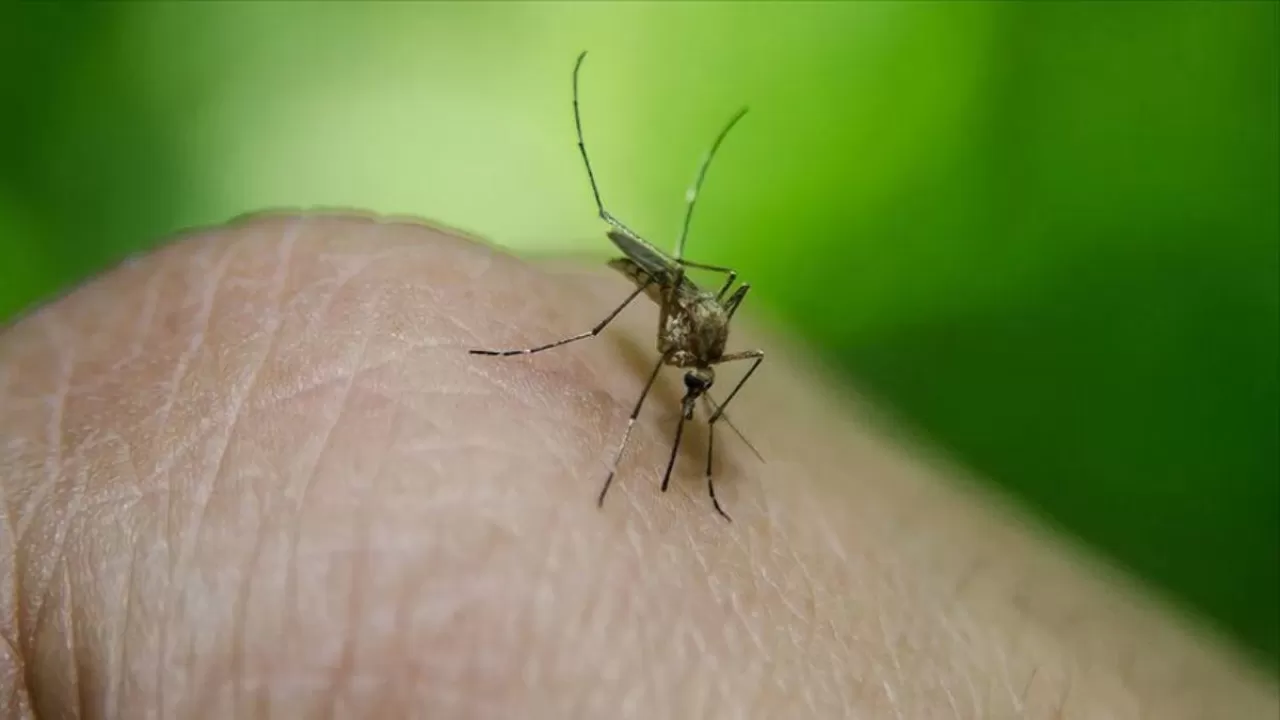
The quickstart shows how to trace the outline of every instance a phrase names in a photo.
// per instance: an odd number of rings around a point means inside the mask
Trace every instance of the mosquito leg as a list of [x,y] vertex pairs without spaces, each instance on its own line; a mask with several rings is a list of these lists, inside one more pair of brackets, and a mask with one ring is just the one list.
[[709,420],[710,425],[716,423],[724,414],[727,407],[764,359],[764,353],[760,350],[749,350],[725,355],[715,362],[719,364],[742,360],[755,360],[751,366]]
[[683,252],[695,204],[709,166],[719,147],[729,132],[734,126],[747,112],[747,108],[744,107],[736,113],[720,132],[701,164],[693,186],[692,185],[686,194],[687,209],[681,232],[676,246],[675,259],[683,258]]
[[742,284],[724,303],[729,319],[731,319],[747,294],[751,286],[748,284]]
[[668,488],[675,461],[677,457],[680,443],[686,419],[685,415],[681,413],[672,447],[671,454],[666,468],[661,486],[661,491],[666,492]]
[[[708,489],[715,510],[727,521],[732,522],[731,518],[721,507],[715,494],[713,468],[714,437],[716,423],[722,419],[729,422],[724,412],[727,406],[763,360],[763,351],[751,350],[727,355],[721,358],[719,363],[731,362],[736,360],[755,359],[752,365],[726,398],[723,404],[717,404],[704,396],[709,406],[714,408],[708,422],[708,446],[705,471]],[[746,442],[746,438],[730,423],[731,428]],[[754,447],[747,442],[748,447],[759,456]]]
[[682,259],[677,259],[677,262],[686,267],[690,267],[709,271],[722,273],[726,275],[726,280],[716,295],[717,299],[722,298],[737,278],[737,274],[735,270],[729,268],[699,263]]
[[667,358],[663,356],[659,360],[644,387],[629,417],[628,422],[621,441],[616,451],[607,477],[598,497],[598,507],[602,507],[605,496],[615,476],[617,468],[635,422],[639,414],[645,399],[655,381],[658,374],[665,363]]
[[732,285],[736,278],[736,273],[731,271],[726,278],[725,282],[715,296],[719,300],[723,299],[724,295]]
[[630,295],[591,330],[547,344],[530,348],[506,350],[493,350],[475,349],[468,351],[472,354],[492,356],[508,356],[524,354],[531,354],[557,347],[579,340],[596,336],[628,305],[642,292],[646,289],[652,280],[638,284],[636,289]]
[[604,220],[618,229],[635,236],[637,234],[629,228],[605,209],[585,146],[580,115],[579,102],[578,79],[581,66],[588,52],[584,51],[578,56],[573,73],[573,103],[575,124],[580,152],[586,168],[594,199],[598,209],[599,216]]
[[711,271],[736,275],[736,273],[733,269],[725,267],[706,264],[692,261],[685,259],[678,259],[675,261],[682,265],[689,267]]
[[714,507],[718,514],[722,516],[726,521],[732,522],[732,518],[723,510],[719,503],[715,493],[712,459],[713,459],[714,433],[714,422],[708,425],[708,445],[705,471],[707,483],[708,491]]
[[736,426],[728,415],[719,412],[719,406],[709,393],[705,393],[703,398],[707,406],[708,413],[708,417],[717,416],[719,422],[724,422],[757,458],[761,463],[765,462],[763,456]]

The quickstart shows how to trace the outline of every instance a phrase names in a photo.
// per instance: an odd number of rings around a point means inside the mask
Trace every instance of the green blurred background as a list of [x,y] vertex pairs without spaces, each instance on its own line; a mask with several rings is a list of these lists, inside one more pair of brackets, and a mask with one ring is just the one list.
[[270,206],[349,206],[432,217],[525,253],[608,253],[574,145],[569,74],[578,50],[591,50],[582,75],[584,126],[607,204],[628,222],[665,246],[675,239],[694,166],[722,123],[744,101],[752,106],[712,168],[690,241],[690,258],[735,266],[752,282],[755,311],[805,337],[877,400],[1037,510],[1230,633],[1272,667],[1280,650],[1280,65],[1277,3],[902,3],[442,4],[5,4],[0,19],[0,318],[7,318],[179,229]]

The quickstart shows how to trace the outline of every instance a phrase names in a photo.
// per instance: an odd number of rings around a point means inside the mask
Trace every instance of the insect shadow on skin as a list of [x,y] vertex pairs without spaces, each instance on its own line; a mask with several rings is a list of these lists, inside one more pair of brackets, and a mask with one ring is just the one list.
[[[673,444],[660,489],[667,492],[686,422],[692,419],[700,400],[708,413],[707,449],[705,470],[708,492],[715,509],[727,521],[731,520],[716,498],[713,469],[714,427],[723,419],[759,458],[759,454],[725,416],[725,410],[763,360],[763,350],[725,352],[731,321],[751,287],[745,283],[734,287],[738,274],[730,268],[684,260],[684,248],[699,193],[711,162],[728,133],[748,110],[744,107],[723,127],[700,165],[695,180],[686,195],[686,214],[673,256],[652,245],[610,213],[602,201],[583,137],[579,106],[578,78],[586,54],[584,50],[578,57],[573,70],[573,105],[578,144],[600,218],[611,226],[605,233],[624,256],[610,260],[607,265],[630,279],[636,287],[625,300],[588,331],[539,346],[507,350],[470,350],[472,354],[504,357],[533,354],[599,335],[634,300],[643,293],[659,306],[657,348],[660,354],[633,408],[598,497],[598,506],[602,506],[637,418],[663,366],[684,368],[684,391]],[[752,363],[722,403],[716,403],[708,393],[715,381],[715,365],[747,360]],[[689,268],[721,274],[725,278],[717,291],[705,291],[686,275]]]

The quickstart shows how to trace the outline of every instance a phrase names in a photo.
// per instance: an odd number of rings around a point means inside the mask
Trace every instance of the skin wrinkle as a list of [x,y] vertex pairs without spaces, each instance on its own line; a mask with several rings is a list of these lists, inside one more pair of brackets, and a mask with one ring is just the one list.
[[[99,463],[83,460],[87,448],[105,446],[110,440],[110,434],[91,429],[90,436],[77,442],[68,466],[76,472],[67,484],[68,490],[58,494],[69,499],[64,502],[53,500],[52,505],[68,508],[61,512],[60,526],[66,528],[60,546],[81,549],[88,547],[86,537],[95,522],[104,516],[127,513],[129,509],[125,498],[136,496],[138,492],[115,492],[114,497],[106,494],[112,492],[105,488],[102,492],[92,493],[90,479],[100,468]],[[60,567],[61,591],[67,599],[63,604],[64,608],[74,601],[69,562],[64,560],[68,553],[64,551],[58,554],[64,559]],[[68,623],[77,617],[73,610],[60,613],[61,622]],[[82,682],[75,673],[76,666],[70,666],[68,674],[77,684]],[[87,642],[95,644],[101,638],[95,634],[86,634]],[[89,690],[85,688],[77,687],[77,695],[83,697]],[[42,620],[37,618],[37,633],[41,633]],[[54,592],[54,584],[50,583],[50,593]],[[68,628],[66,633],[73,633],[75,628]],[[109,462],[104,462],[104,466],[114,466]],[[67,662],[77,661],[75,656]],[[73,488],[83,488],[80,493]]]
[[[229,426],[216,453],[217,457],[207,483],[209,490],[201,501],[197,503],[198,510],[192,532],[194,553],[203,536],[202,532],[213,497],[218,494],[217,487],[226,485],[224,469],[229,449],[237,437],[245,412],[244,404],[256,388],[263,368],[275,351],[283,309],[282,296],[287,276],[287,266],[294,242],[302,224],[300,219],[285,234],[278,253],[277,267],[269,288],[266,314],[265,348],[250,365],[247,377],[240,388],[232,387],[228,393],[232,397]],[[231,635],[233,639],[231,678],[233,697],[242,699],[244,624],[245,602],[239,602],[233,607]],[[242,601],[248,599],[260,550],[261,528],[250,555],[248,567],[242,575],[243,590]]]
[[[335,298],[354,283],[362,278],[371,265],[375,262],[376,258],[354,261],[354,268],[342,268],[335,279],[333,288],[324,296],[319,305],[308,313],[309,317],[298,341],[300,345],[308,341],[315,341],[323,326],[322,321],[328,318],[330,309]],[[376,305],[382,299],[380,293],[374,300],[372,304]],[[288,395],[282,399],[289,399]]]
[[[433,315],[436,320],[442,320],[450,324],[454,329],[461,330],[465,336],[478,340],[480,336],[460,318],[461,313],[453,312],[443,294],[437,291],[430,283],[417,285],[415,289],[425,294],[430,300],[432,306],[443,311]],[[369,235],[388,227],[393,229],[406,227],[399,223],[375,223],[366,231]],[[471,276],[483,276],[491,266],[492,262],[485,262],[479,273],[472,271]]]
[[370,717],[387,717],[393,708],[412,707],[411,679],[417,677],[421,671],[417,653],[411,651],[413,644],[411,640],[414,626],[411,615],[411,607],[422,594],[422,589],[427,581],[426,570],[410,568],[405,573],[403,582],[399,583],[399,592],[395,594],[396,600],[393,613],[395,627],[403,629],[396,637],[392,650],[396,656],[402,658],[398,673],[387,677],[386,682],[389,687],[378,693],[379,700]]
[[[240,245],[230,242],[225,247],[220,258],[214,266],[212,273],[205,277],[203,273],[188,273],[197,275],[196,281],[188,284],[193,292],[203,287],[197,312],[197,326],[191,333],[185,348],[178,358],[170,377],[167,390],[164,395],[166,399],[159,411],[157,425],[162,428],[167,425],[182,382],[186,379],[192,359],[203,349],[205,337],[209,329],[216,303],[217,291],[236,256]],[[156,475],[165,475],[162,487],[170,487],[170,471],[179,454],[184,453],[200,440],[194,437],[185,445],[180,447],[178,452],[164,453],[155,471]],[[204,251],[195,257],[190,264],[195,269],[207,264],[207,256],[215,254],[218,246],[213,243],[203,243]]]
[[[371,533],[375,520],[371,495],[384,477],[385,459],[390,453],[393,440],[399,427],[403,406],[397,404],[393,406],[390,428],[386,434],[387,445],[380,454],[380,461],[375,464],[369,484],[353,514],[357,527],[356,536],[353,540],[356,551],[352,558],[350,601],[348,612],[348,629],[339,662],[334,671],[333,686],[334,703],[330,708],[329,717],[336,717],[338,699],[348,692],[352,678],[360,672],[355,663],[359,641],[362,635],[360,621],[364,607],[368,576],[371,571],[372,564],[368,562],[371,548]],[[346,408],[350,387],[348,386],[339,403],[339,418]],[[359,352],[362,360],[367,342]]]
[[[821,616],[818,610],[819,601],[818,584],[808,562],[797,553],[793,546],[785,545],[782,552],[789,556],[789,564],[798,569],[803,585],[803,598],[806,606],[802,609],[796,607],[788,600],[788,606],[797,622],[803,622],[805,618],[817,618]],[[810,624],[803,644],[806,649],[816,645],[815,625]],[[774,547],[779,547],[775,542]]]
[[[218,473],[234,440],[238,438],[242,420],[253,408],[242,406],[253,397],[260,383],[263,370],[273,358],[277,358],[280,334],[283,328],[285,312],[285,289],[288,283],[291,258],[295,242],[304,225],[304,219],[296,219],[285,229],[274,272],[268,291],[266,333],[268,346],[251,371],[248,387],[241,397],[242,401],[233,413],[234,420],[218,462]],[[236,641],[233,646],[231,675],[234,707],[244,706],[244,648],[247,623],[245,615],[261,558],[262,548],[267,533],[261,523],[254,539],[247,570],[244,575],[240,601],[233,616],[233,637]],[[262,505],[270,507],[265,500]],[[264,512],[264,519],[269,515]]]
[[943,691],[946,696],[948,702],[948,706],[952,713],[952,717],[956,720],[960,720],[964,717],[961,713],[956,699],[947,682],[943,681],[941,685]]
[[[303,479],[301,487],[295,491],[286,490],[287,495],[297,496],[289,540],[291,556],[297,557],[301,533],[301,526],[311,487],[324,455],[330,448],[329,444],[333,431],[340,422],[349,402],[351,390],[359,374],[366,372],[365,363],[370,338],[366,336],[359,348],[353,365],[342,373],[346,376],[332,420],[324,430],[315,455],[308,468],[296,474]],[[294,621],[298,606],[298,588],[297,563],[288,563],[285,582],[285,602],[281,608],[286,614],[282,625],[286,638],[297,631]],[[326,315],[330,303],[340,290],[340,286],[326,297],[324,308]],[[367,307],[377,307],[381,299],[379,294]],[[375,313],[366,312],[366,319]],[[313,318],[320,318],[318,312]]]
[[1002,689],[1007,693],[1009,698],[1013,705],[1015,713],[1022,713],[1022,708],[1012,684],[1009,675],[1010,669],[1008,659],[1002,644],[995,644],[994,651],[998,656],[998,668],[999,674],[998,678],[1002,685]]
[[[170,666],[169,655],[169,627],[175,620],[180,585],[175,582],[181,564],[183,571],[190,562],[190,540],[195,534],[186,534],[180,543],[175,543],[174,522],[177,512],[174,500],[182,493],[173,491],[172,465],[180,455],[186,455],[200,439],[200,433],[191,433],[179,446],[178,450],[162,454],[154,475],[164,479],[160,484],[166,494],[164,536],[170,541],[166,543],[167,580],[163,614],[159,623],[159,650],[157,654],[154,679],[154,706],[162,713],[168,712],[164,690],[166,685],[164,675]],[[213,315],[217,290],[236,255],[237,243],[228,243],[208,276],[197,275],[196,281],[188,284],[189,292],[203,287],[197,312],[197,326],[192,333],[171,374],[163,405],[160,409],[158,427],[161,431],[168,426],[173,406],[192,359],[201,349]],[[209,257],[216,253],[218,245],[207,241],[192,260],[191,267],[198,268],[207,264]],[[173,546],[178,544],[178,554],[174,557]]]
[[539,601],[531,605],[526,629],[516,628],[521,640],[514,648],[525,653],[522,676],[528,687],[539,687],[563,677],[569,664],[565,659],[552,657],[540,652],[540,639],[556,634],[558,626],[568,625],[565,641],[568,646],[587,648],[607,637],[611,652],[601,653],[597,668],[599,681],[591,691],[565,709],[565,714],[578,717],[592,715],[593,702],[601,697],[600,688],[611,687],[611,679],[620,677],[625,670],[619,658],[634,648],[643,653],[647,651],[636,626],[618,622],[619,608],[602,603],[598,596],[566,589],[563,578],[574,573],[575,568],[586,566],[609,567],[600,583],[612,583],[614,577],[628,575],[627,559],[635,563],[638,557],[629,543],[619,554],[625,563],[613,564],[605,555],[605,550],[573,523],[573,509],[562,506],[553,509],[555,529],[547,534],[546,561],[541,573],[534,575]]
[[[624,715],[638,716],[637,710],[646,699],[652,704],[657,703],[659,709],[654,711],[654,716],[673,717],[679,715],[669,706],[664,707],[661,703],[666,699],[658,686],[658,676],[652,672],[641,675],[638,682],[631,683],[632,692],[627,695],[623,703]],[[660,641],[656,636],[655,628],[641,628],[637,635],[638,664],[644,667],[653,667],[659,659],[663,657],[660,646]],[[674,662],[679,662],[679,658],[673,658]],[[680,667],[687,666],[681,662]]]
[[[896,634],[892,635],[888,629],[884,612],[872,611],[878,628],[882,645],[889,659],[887,667],[884,663],[876,663],[876,672],[891,707],[896,717],[901,717],[902,713],[892,686],[896,684],[901,687],[909,686],[897,652],[898,638]],[[890,677],[885,677],[884,670],[892,670]],[[877,603],[877,611],[885,605]]]
[[1073,676],[1068,675],[1065,686],[1062,691],[1062,696],[1055,714],[1055,720],[1061,720],[1065,717],[1068,700],[1072,695],[1073,686],[1074,680]]
[[110,692],[102,706],[112,708],[112,717],[123,717],[121,706],[123,695],[122,687],[130,673],[126,663],[129,653],[130,630],[133,626],[133,612],[134,596],[137,592],[136,580],[136,570],[138,562],[138,546],[136,542],[129,542],[130,560],[128,564],[128,572],[125,582],[125,593],[122,612],[124,616],[118,624],[120,628],[116,641],[119,647],[114,667],[109,669],[107,676],[115,675],[115,681],[110,684]]
[[[246,568],[242,576],[236,603],[233,608],[231,623],[231,635],[233,639],[230,664],[230,670],[233,700],[233,707],[239,708],[245,706],[243,685],[246,672],[244,654],[244,648],[247,631],[247,622],[245,616],[249,609],[252,596],[253,584],[260,564],[262,547],[266,534],[260,523],[257,532],[253,533],[254,540]],[[269,506],[259,493],[259,506]],[[222,457],[226,455],[228,449],[224,449]]]
[[[57,384],[50,400],[53,410],[52,416],[46,427],[46,440],[45,479],[50,492],[58,487],[58,476],[63,460],[63,448],[65,440],[65,430],[63,422],[67,399],[72,389],[72,376],[77,362],[75,347],[65,338],[56,313],[50,313],[44,316],[44,321],[37,326],[46,333],[50,345],[63,350],[54,353],[58,359],[57,368]],[[43,505],[44,495],[35,495],[32,500],[33,506]],[[20,526],[19,538],[25,534]]]
[[[956,625],[967,618],[961,611],[953,613],[939,612],[935,614],[935,618],[947,638],[951,640],[953,645],[962,650],[966,655],[966,659],[972,659],[972,654],[969,650],[968,646],[960,637]],[[978,714],[980,703],[977,688],[972,678],[970,669],[973,663],[962,663],[956,662],[953,671],[958,673],[968,692],[969,706],[974,714]]]
[[[70,639],[69,645],[73,650],[68,659],[68,675],[71,679],[70,684],[80,705],[82,718],[87,706],[85,702],[86,690],[82,685],[80,662],[81,653],[85,651],[84,642],[77,642],[78,636],[74,614],[74,594],[67,551],[68,546],[83,543],[83,524],[90,506],[85,505],[90,483],[88,469],[83,458],[83,450],[99,433],[95,429],[84,442],[77,442],[68,467],[74,468],[76,474],[65,491],[70,497],[69,508],[60,524],[61,539],[57,541],[57,547],[54,573],[60,575],[60,586],[64,599],[61,618]],[[44,593],[37,617],[36,633],[40,634],[43,623],[43,611],[48,605],[48,595],[54,591],[54,583],[51,577],[48,592]],[[84,492],[74,492],[74,488],[84,488]]]
[[[297,476],[306,479],[300,491],[286,493],[299,497],[292,515],[295,520],[290,535],[291,554],[296,556],[300,527],[297,521],[301,518],[311,483],[323,455],[331,449],[329,441],[334,429],[344,416],[352,388],[364,368],[370,336],[365,335],[356,351],[354,361],[333,378],[327,379],[323,384],[342,381],[336,408],[331,414],[332,420],[321,430],[319,442],[314,443],[317,449],[310,459],[303,462],[308,468],[294,471]],[[358,262],[356,272],[343,272],[339,277],[339,282],[324,295],[318,310],[307,310],[308,318],[299,338],[291,347],[296,350],[314,337],[320,321],[326,317],[334,299],[350,282],[369,266],[369,262]],[[283,607],[282,624],[286,636],[296,631],[292,621],[295,614],[288,611],[290,607],[297,607],[297,585],[296,564],[291,563],[285,580],[285,594],[288,599]],[[362,303],[363,318],[370,317],[370,308],[377,307],[381,296],[379,292],[369,301]],[[272,392],[273,405],[279,404],[282,398],[296,397],[301,394],[296,388],[291,388],[285,396]],[[261,702],[269,708],[272,700],[267,697]],[[255,402],[255,410],[267,406]],[[315,389],[323,385],[318,384],[308,389]],[[309,283],[309,287],[316,287],[316,283]],[[334,697],[341,694],[335,691]]]
[[[908,593],[908,586],[903,584],[902,568],[897,563],[883,567],[875,577],[883,579],[874,584],[876,592],[869,588],[850,591],[853,596],[865,597],[871,592],[880,599],[867,604],[879,642],[872,644],[888,656],[888,662],[871,662],[877,680],[874,684],[887,699],[894,697],[898,711],[911,715],[901,707],[904,696],[915,696],[902,690],[914,686],[918,690],[925,691],[927,680],[918,672],[908,677],[903,669],[903,661],[896,649],[903,638],[909,641],[913,656],[917,653],[915,636],[916,630],[904,635],[902,630],[892,631],[890,625],[901,625],[901,621],[891,621],[886,612],[896,612],[898,608],[916,605],[926,596],[922,595],[923,588],[913,588]],[[843,549],[843,542],[836,541],[833,557],[848,562],[847,554]],[[832,534],[829,524],[818,528],[817,536],[829,540]],[[853,577],[862,577],[866,573],[855,573]],[[923,627],[917,622],[911,628]],[[889,526],[902,526],[894,521]],[[944,660],[942,667],[950,671]],[[939,649],[945,650],[945,646],[935,646]],[[884,673],[891,669],[889,676]]]
[[[495,618],[491,604],[509,585],[523,587],[528,577],[513,562],[494,562],[508,558],[506,554],[500,555],[492,548],[477,556],[466,560],[494,568],[498,574],[494,577],[465,578],[455,584],[449,593],[439,593],[424,599],[431,619],[423,647],[436,648],[444,652],[426,653],[432,659],[425,680],[429,694],[445,694],[458,704],[465,702],[466,694],[462,688],[473,688],[477,697],[488,698],[500,688],[496,678],[486,681],[486,659],[509,649],[508,642],[491,634],[491,618]],[[519,547],[488,523],[468,530],[482,538],[495,538],[508,541],[503,545],[512,549]],[[462,559],[448,548],[440,548],[435,555],[440,564],[451,566]],[[475,642],[470,652],[452,657],[445,648],[455,647],[454,642]],[[450,521],[441,516],[437,521],[445,525]],[[494,548],[493,543],[482,547]],[[502,583],[503,588],[491,587]]]
[[[805,564],[797,559],[797,565],[804,584],[803,594],[808,606],[808,613],[799,610],[788,597],[791,587],[779,588],[786,608],[790,615],[787,624],[792,628],[799,626],[801,630],[792,630],[790,638],[798,653],[804,656],[810,655],[811,650],[821,647],[817,637],[818,622],[809,622],[807,618],[818,618],[816,591],[810,580]],[[818,713],[816,700],[808,689],[808,683],[805,683],[804,694],[813,713]],[[805,668],[811,671],[812,667]]]
[[[550,687],[563,684],[566,673],[571,673],[578,658],[538,652],[548,639],[559,634],[565,647],[579,648],[579,656],[596,656],[596,681],[581,698],[563,701],[554,715],[580,717],[599,712],[601,694],[623,670],[618,658],[638,653],[647,658],[649,650],[636,625],[618,621],[625,613],[625,605],[604,602],[602,597],[582,592],[582,580],[567,581],[575,575],[575,568],[600,567],[599,586],[610,586],[621,577],[634,577],[644,570],[630,546],[610,548],[601,546],[597,538],[588,536],[574,522],[580,508],[562,505],[552,509],[553,529],[546,536],[545,547],[539,542],[531,542],[533,599],[523,616],[524,628],[516,628],[511,650],[524,653],[519,676],[527,687]],[[621,717],[629,696],[646,691],[639,685],[628,689],[628,695],[612,698],[612,712]],[[513,614],[511,621],[518,624],[522,619]]]
[[[347,369],[340,369],[331,377],[316,378],[310,377],[306,385],[298,385],[290,387],[286,393],[277,393],[273,392],[268,400],[258,403],[251,403],[251,409],[258,411],[272,410],[287,404],[291,401],[320,389],[338,382],[347,383],[352,372]],[[367,374],[385,367],[404,362],[406,358],[397,356],[386,358],[370,364],[366,364],[358,371]],[[448,394],[449,390],[442,390],[442,394]],[[387,395],[388,399],[396,400],[393,396]]]
[[[762,533],[767,537],[767,551],[753,552],[755,556],[768,556],[780,558],[776,565],[784,582],[771,581],[771,587],[781,599],[781,604],[795,622],[785,622],[780,624],[790,629],[788,638],[798,654],[808,656],[814,648],[820,647],[817,642],[818,592],[811,573],[809,559],[802,556],[790,540],[787,529],[781,525],[768,524]],[[796,606],[793,596],[794,584],[789,581],[797,572],[802,582],[802,590],[799,594],[807,606],[807,613]],[[803,692],[810,707],[817,713],[816,700],[808,690],[810,683],[806,682]],[[763,578],[770,578],[763,566],[760,571]],[[807,671],[806,681],[812,679],[812,673]],[[804,670],[811,671],[813,666],[809,665]],[[796,622],[802,630],[796,631]],[[812,617],[816,621],[807,621]]]
[[[554,528],[548,535],[546,551],[540,557],[535,558],[536,566],[531,572],[531,598],[519,617],[514,613],[506,618],[503,626],[504,632],[513,636],[513,652],[527,658],[520,666],[520,678],[528,686],[536,686],[541,683],[545,669],[540,663],[532,642],[533,636],[543,628],[547,614],[554,612],[555,598],[554,578],[559,567],[560,555],[563,551],[559,540],[564,532],[559,523],[553,523]],[[576,634],[567,633],[566,644],[575,644],[578,639]],[[527,620],[528,629],[521,631],[520,622]],[[576,622],[570,627],[577,628]],[[583,620],[575,616],[575,620]]]
[[548,441],[541,446],[545,448],[549,456],[555,459],[563,473],[567,476],[571,473],[575,464],[570,455],[572,448],[571,443],[559,443],[552,441]]
[[[45,499],[61,486],[59,474],[62,463],[63,426],[62,415],[70,385],[70,375],[74,362],[72,349],[63,345],[68,352],[55,352],[59,359],[55,387],[50,397],[43,399],[52,412],[44,428],[45,448],[43,467],[45,481],[25,499],[16,524],[16,549],[26,545],[27,533],[32,518],[36,517],[45,503]],[[55,313],[47,313],[35,325],[42,331],[48,344],[56,348],[60,345],[57,340],[56,317]]]
[[68,644],[71,649],[68,659],[68,672],[76,699],[79,717],[90,717],[89,708],[92,704],[88,697],[80,667],[82,654],[87,649],[83,642],[78,641],[80,634],[77,630],[77,623],[75,617],[75,603],[68,563],[64,560],[62,564],[62,584],[65,600],[63,607],[63,621],[69,640]]
[[[233,382],[228,394],[231,398],[229,411],[218,413],[218,420],[228,426],[214,460],[209,455],[210,434],[219,431],[209,420],[190,447],[201,444],[206,447],[203,461],[198,461],[198,466],[204,466],[213,460],[214,466],[211,471],[200,471],[207,477],[192,484],[193,507],[190,514],[194,521],[183,535],[183,541],[176,565],[189,573],[203,533],[203,525],[212,499],[218,494],[218,486],[223,476],[221,469],[227,447],[234,433],[236,424],[241,416],[239,408],[247,394],[246,390],[237,390]],[[200,325],[196,333],[198,339],[189,344],[189,352],[183,356],[187,364],[206,348],[204,340],[213,330],[212,314],[221,288],[232,286],[233,278],[227,275],[232,262],[240,255],[238,242],[227,249],[204,293],[200,313]],[[169,605],[173,610],[169,617],[173,618],[180,609],[190,610],[186,604],[179,606],[180,590],[170,597]],[[195,665],[195,638],[188,638],[188,665]],[[157,688],[164,687],[162,675],[168,664],[158,667]],[[186,377],[185,369],[181,377],[175,375],[175,385]],[[251,372],[247,381],[251,384],[256,373]],[[171,454],[165,459],[171,462],[176,456]],[[173,566],[173,576],[177,576],[177,568]],[[187,584],[174,586],[171,580],[171,587],[179,588]],[[172,467],[166,467],[164,471],[168,474]],[[166,403],[166,411],[172,406]]]
[[[47,614],[50,610],[50,597],[56,590],[64,576],[60,576],[59,569],[65,574],[66,549],[72,534],[72,525],[79,514],[80,500],[84,495],[66,490],[68,485],[74,488],[77,484],[74,479],[69,483],[59,479],[58,486],[42,496],[40,504],[30,512],[34,515],[48,508],[48,503],[42,502],[46,496],[70,495],[72,506],[65,512],[51,511],[57,515],[53,541],[54,549],[43,564],[48,566],[36,584],[39,589],[32,594],[36,601],[30,616],[34,616],[34,622],[28,631],[25,627],[27,615],[18,614],[24,646],[33,649],[37,647],[45,629]],[[34,706],[38,708],[43,704],[41,696],[37,694],[32,699]],[[36,687],[33,677],[29,675],[26,680],[28,687]],[[74,670],[74,655],[69,660]],[[72,674],[73,683],[78,681],[76,675]],[[30,673],[35,667],[28,665],[27,669]]]

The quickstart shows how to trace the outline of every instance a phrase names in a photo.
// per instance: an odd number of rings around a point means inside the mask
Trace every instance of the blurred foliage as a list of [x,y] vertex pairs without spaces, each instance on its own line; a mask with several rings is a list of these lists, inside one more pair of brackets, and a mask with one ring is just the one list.
[[524,252],[607,252],[573,140],[569,74],[577,51],[591,49],[582,77],[584,126],[606,203],[652,238],[675,238],[685,186],[718,127],[745,101],[752,106],[712,167],[691,238],[691,258],[736,266],[753,284],[753,306],[811,341],[866,389],[982,473],[1192,608],[1205,612],[1272,664],[1280,651],[1280,146],[1280,21],[1276,3],[903,3],[599,4],[11,3],[0,7],[0,230],[0,318],[11,316],[177,230],[269,206],[345,206],[432,217]]

